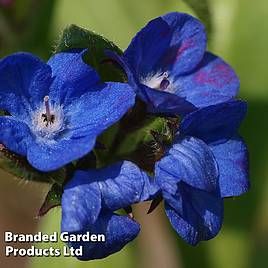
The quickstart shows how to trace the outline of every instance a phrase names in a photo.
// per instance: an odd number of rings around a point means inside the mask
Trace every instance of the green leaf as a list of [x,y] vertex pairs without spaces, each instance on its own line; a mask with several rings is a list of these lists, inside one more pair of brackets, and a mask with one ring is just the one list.
[[175,136],[169,118],[165,118],[149,114],[146,111],[146,106],[140,101],[138,101],[133,109],[128,112],[121,121],[110,128],[101,135],[98,140],[100,143],[105,145],[106,149],[102,150],[95,150],[96,152],[98,167],[103,167],[108,165],[117,161],[126,160],[132,161],[145,170],[151,172],[155,163],[163,153],[163,149],[164,145],[168,146]]
[[67,178],[69,172],[67,172],[67,168],[62,168],[58,170],[51,172],[46,173],[38,171],[31,166],[28,162],[26,158],[15,154],[7,150],[4,146],[0,144],[0,168],[10,174],[18,178],[30,181],[34,181],[50,183],[56,183],[61,186]]
[[166,126],[166,118],[158,117],[147,115],[141,121],[135,128],[131,129],[126,129],[122,121],[117,127],[118,131],[114,139],[107,142],[106,138],[111,139],[110,132],[115,130],[112,128],[105,133],[100,137],[101,142],[102,142],[106,145],[108,149],[99,151],[96,152],[98,161],[98,166],[102,167],[121,160],[127,160],[132,161],[145,170],[152,171],[152,167],[158,157],[159,152],[162,156],[162,142],[156,141],[154,136],[151,132],[162,133]]
[[94,153],[95,152],[90,152],[90,153],[81,158],[77,161],[76,161],[75,165],[75,169],[78,170],[85,170],[93,168],[96,168],[96,157]]
[[39,211],[38,216],[40,217],[45,215],[49,210],[53,208],[61,205],[61,201],[63,192],[63,187],[58,185],[59,184],[53,184],[46,197],[44,202]]
[[105,55],[105,50],[110,50],[122,55],[121,49],[115,45],[115,44],[104,37],[96,33],[79,27],[75,25],[71,25],[64,30],[60,39],[56,47],[55,52],[56,53],[76,48],[87,48],[88,50],[85,56],[84,60],[100,74],[102,81],[125,81],[126,77],[123,71]]
[[209,2],[209,0],[182,0],[189,6],[190,6],[203,23],[205,24],[208,36],[210,36],[212,29],[211,12]]

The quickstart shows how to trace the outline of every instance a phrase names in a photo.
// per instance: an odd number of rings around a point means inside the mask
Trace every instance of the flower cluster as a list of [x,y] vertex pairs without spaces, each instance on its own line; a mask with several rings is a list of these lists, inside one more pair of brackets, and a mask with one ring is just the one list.
[[[151,21],[135,36],[128,47],[122,55],[109,51],[105,53],[113,62],[117,62],[128,78],[128,82],[102,82],[97,72],[83,60],[83,55],[89,51],[81,48],[55,54],[47,63],[28,53],[17,53],[0,60],[0,110],[4,111],[4,115],[0,116],[0,144],[9,151],[25,159],[30,166],[39,171],[47,173],[66,167],[73,168],[71,174],[62,185],[62,230],[71,233],[103,233],[106,237],[105,243],[68,243],[73,247],[84,246],[83,260],[103,258],[118,251],[138,235],[140,227],[131,214],[119,214],[120,208],[130,213],[132,204],[152,200],[151,211],[163,199],[167,217],[175,230],[187,243],[194,245],[203,240],[208,240],[217,235],[221,228],[223,217],[223,198],[244,194],[249,189],[248,172],[248,155],[246,146],[237,131],[246,114],[247,107],[244,101],[235,99],[239,88],[239,81],[233,69],[220,58],[206,51],[206,35],[204,27],[201,22],[189,15],[181,13],[170,13]],[[165,142],[166,134],[152,130],[151,136],[160,149],[149,172],[132,157],[128,156],[121,157],[120,161],[116,158],[107,165],[98,165],[96,152],[101,145],[98,141],[99,136],[118,121],[128,120],[128,115],[137,111],[137,103],[141,103],[145,107],[144,116],[150,115],[167,120],[171,118],[178,122],[169,127],[171,135],[169,142]],[[95,164],[85,168],[77,163],[90,161],[93,156]],[[135,119],[129,124],[131,129],[135,128]],[[147,154],[139,151],[141,159]]]

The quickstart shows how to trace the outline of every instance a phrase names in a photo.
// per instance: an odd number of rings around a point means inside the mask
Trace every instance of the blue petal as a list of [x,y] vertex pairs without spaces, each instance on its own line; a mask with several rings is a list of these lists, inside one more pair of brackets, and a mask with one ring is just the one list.
[[48,171],[55,170],[70,162],[82,157],[91,151],[94,147],[97,136],[108,127],[115,123],[126,113],[128,109],[134,105],[135,99],[135,94],[131,88],[126,84],[114,83],[108,83],[100,86],[94,91],[89,92],[76,99],[64,108],[64,114],[67,119],[67,125],[64,133],[55,138],[55,140],[42,140],[29,148],[27,155],[29,162],[36,168],[42,171]]
[[173,146],[168,151],[165,157],[163,157],[160,161],[156,163],[155,174],[156,179],[162,191],[174,194],[177,192],[177,186],[178,182],[182,181],[196,188],[211,192],[216,190],[218,183],[218,171],[217,164],[211,151],[207,145],[202,141],[193,137],[186,137],[182,139],[177,138]]
[[33,142],[33,138],[29,128],[27,125],[14,119],[13,117],[9,116],[0,116],[0,143],[4,144],[9,150],[20,155],[25,156],[27,153],[27,149],[29,145]]
[[147,110],[152,113],[162,113],[169,114],[173,115],[176,114],[183,116],[192,112],[197,109],[194,106],[184,98],[175,95],[167,92],[160,91],[153,89],[150,88],[144,85],[140,85],[142,93],[147,96],[146,101],[148,105]]
[[206,34],[204,25],[200,21],[193,17],[189,15],[184,13],[172,12],[161,17],[166,22],[167,22],[171,30],[171,40],[168,49],[163,57],[161,65],[168,66],[169,73],[176,76],[193,70],[202,59],[204,55],[206,48]]
[[169,71],[173,74],[176,75],[187,72],[195,68],[196,66],[201,60],[205,52],[206,44],[206,39],[205,28],[198,20],[191,16],[186,14],[173,12],[175,13],[169,13],[164,16],[155,19],[149,22],[134,38],[124,54],[127,58],[134,71],[143,77],[158,71]]
[[248,153],[246,145],[240,137],[235,137],[222,144],[214,145],[210,146],[210,150],[211,149],[216,159],[219,169],[219,181],[221,196],[224,197],[238,196],[248,191],[250,184],[248,178],[249,178],[249,174]]
[[149,199],[154,193],[154,187],[151,187],[150,179],[146,173],[142,171],[134,164],[128,161],[124,161],[113,165],[107,168],[100,170],[95,170],[88,171],[92,178],[100,180],[98,183],[100,187],[102,194],[103,200],[107,208],[114,211],[119,209],[124,208],[135,203],[141,202]]
[[38,107],[48,93],[49,87],[51,83],[51,68],[45,63],[38,58],[28,53],[17,53],[0,60],[0,109],[6,110],[10,113],[23,121],[28,121],[30,117],[30,112]]
[[234,100],[228,102],[207,107],[203,108],[192,113],[185,117],[181,124],[180,131],[182,134],[187,135],[194,136],[203,140],[207,143],[217,142],[219,143],[227,140],[232,137],[236,134],[240,124],[244,118],[246,114],[247,110],[247,105],[245,102],[238,100]]
[[167,23],[160,17],[149,22],[133,39],[124,54],[128,61],[133,71],[140,76],[146,75],[153,71],[155,66],[158,66],[158,63],[168,47],[170,42],[171,34],[170,29]]
[[75,174],[74,180],[76,180],[85,187],[91,187],[91,185],[97,185],[100,190],[103,202],[106,208],[113,211],[130,206],[130,205],[147,200],[151,195],[155,194],[155,189],[154,185],[151,185],[150,180],[146,173],[140,170],[137,166],[132,163],[127,161],[117,163],[105,168],[101,169],[92,169],[85,171],[80,171]]
[[96,221],[102,207],[114,211],[148,199],[154,194],[157,189],[150,183],[149,178],[146,173],[141,171],[137,166],[128,161],[124,161],[103,169],[94,169],[86,171],[76,171],[72,180],[68,182],[64,189],[62,200],[62,230],[76,232],[83,230],[87,226],[92,224]]
[[69,127],[72,131],[72,137],[79,137],[89,135],[97,135],[110,126],[118,121],[135,103],[135,94],[132,88],[123,83],[111,83],[106,83],[96,88],[96,91],[89,92],[85,94],[78,99],[73,100],[68,106],[64,108],[66,116],[69,120]]
[[173,227],[180,236],[188,243],[192,245],[196,245],[200,241],[204,240],[208,240],[216,236],[220,230],[222,225],[223,215],[223,200],[219,197],[214,194],[209,193],[191,187],[183,183],[179,186],[181,198],[183,203],[183,210],[178,212],[167,203],[165,205],[166,213]]
[[52,73],[54,80],[51,87],[50,92],[50,97],[55,101],[61,103],[70,103],[75,98],[79,97],[88,91],[100,81],[100,79],[96,71],[84,62],[82,58],[83,54],[85,54],[86,50],[80,50],[76,49],[71,51],[58,53],[53,56],[48,62],[52,69]]
[[52,171],[60,168],[69,163],[82,157],[88,153],[92,150],[95,144],[96,139],[96,135],[91,135],[91,137],[89,132],[88,136],[81,137],[77,138],[70,138],[62,139],[58,141],[54,141],[40,142],[33,144],[28,148],[27,155],[28,160],[31,165],[37,169],[44,172]]
[[63,194],[62,199],[62,231],[73,232],[78,232],[82,230],[87,226],[91,225],[95,223],[98,217],[101,210],[101,194],[98,185],[93,183],[89,185],[87,176],[82,172],[77,171],[73,179],[65,185]]
[[143,101],[147,103],[147,108],[148,112],[155,113],[162,113],[174,115],[173,114],[185,115],[195,110],[195,106],[193,105],[184,98],[175,95],[170,93],[157,90],[151,88],[144,85],[140,83],[131,68],[126,57],[117,55],[117,54],[111,51],[107,51],[106,54],[120,64],[125,71],[128,77],[128,82],[133,89]]
[[139,224],[126,216],[120,216],[111,212],[103,211],[94,225],[89,225],[79,232],[81,234],[85,234],[86,232],[90,232],[90,234],[105,234],[105,242],[68,242],[69,246],[76,248],[83,247],[83,257],[77,256],[78,259],[83,260],[101,259],[106,257],[121,250],[124,246],[135,238],[138,234],[140,230]]
[[226,63],[221,59],[210,53],[206,53],[202,61],[194,71],[189,74],[182,76],[178,77],[174,82],[174,93],[179,96],[184,97],[193,104],[197,107],[204,107],[226,101],[234,97],[238,94],[239,87],[240,85],[239,80],[232,68]]

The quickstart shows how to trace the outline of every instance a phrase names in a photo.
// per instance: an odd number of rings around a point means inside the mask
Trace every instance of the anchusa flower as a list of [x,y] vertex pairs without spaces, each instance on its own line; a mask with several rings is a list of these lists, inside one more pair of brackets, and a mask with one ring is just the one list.
[[236,96],[239,88],[239,81],[235,73],[229,65],[220,58],[206,51],[206,33],[203,24],[198,20],[188,14],[173,12],[157,18],[149,22],[133,39],[123,55],[119,56],[114,53],[108,52],[108,54],[118,62],[124,69],[128,76],[130,84],[141,99],[147,103],[149,112],[163,113],[167,113],[184,115],[200,107],[204,107],[226,101]]
[[[169,13],[149,22],[134,38],[124,53],[120,55],[106,50],[107,55],[119,63],[127,75],[128,83],[109,82],[103,83],[95,70],[83,61],[84,54],[89,51],[82,49],[74,49],[56,54],[46,63],[28,53],[18,53],[0,60],[0,151],[6,150],[20,156],[37,171],[50,172],[67,166],[68,174],[61,182],[55,181],[61,196],[62,215],[61,230],[70,234],[84,234],[88,232],[98,234],[105,234],[106,240],[102,243],[69,241],[68,245],[75,248],[83,246],[83,256],[77,256],[83,260],[103,258],[120,250],[137,236],[141,228],[130,212],[132,204],[148,201],[152,201],[149,213],[163,200],[167,216],[177,233],[189,244],[196,245],[199,241],[211,239],[220,231],[223,218],[223,198],[244,194],[249,189],[248,172],[248,153],[244,141],[238,134],[238,129],[246,114],[247,107],[245,101],[235,100],[239,87],[239,80],[231,67],[220,58],[206,51],[206,35],[204,27],[200,21],[189,15],[181,13]],[[146,164],[136,160],[138,151],[140,160],[146,158],[148,152],[154,154],[156,149],[150,144],[155,144],[160,148],[158,155],[150,159],[150,168],[145,168]],[[167,123],[169,138],[164,140],[165,134],[155,125],[154,121]],[[140,139],[145,129],[151,134],[150,140]],[[86,33],[79,29],[74,38],[76,47],[77,40]],[[103,145],[106,154],[103,158],[95,144]],[[138,148],[121,148],[132,143]],[[118,154],[117,147],[123,150],[122,154]],[[101,144],[100,140],[108,141],[107,144]],[[113,142],[111,148],[104,147]],[[169,124],[173,120],[180,123]],[[63,41],[70,47],[67,39]],[[106,61],[101,58],[100,64]]]
[[[99,234],[105,234],[106,239],[105,243],[83,242],[83,256],[78,257],[84,260],[100,258],[105,257],[122,249],[125,245],[136,237],[140,230],[139,224],[130,217],[123,215],[119,215],[113,212],[123,208],[127,208],[133,204],[147,200],[156,193],[157,189],[156,185],[151,184],[149,177],[134,164],[127,161],[123,161],[102,169],[93,169],[85,171],[80,170],[75,173],[73,178],[65,185],[62,200],[62,231],[70,233],[85,233],[87,232]],[[69,245],[73,247],[79,247],[82,243],[70,242]]]
[[200,109],[190,114],[183,119],[175,136],[174,143],[171,147],[167,148],[164,156],[155,166],[155,179],[160,188],[165,204],[166,213],[173,227],[184,240],[190,244],[194,245],[203,240],[207,240],[213,238],[219,231],[221,227],[223,216],[223,198],[228,197],[241,195],[247,191],[249,187],[248,174],[248,154],[246,146],[242,139],[237,135],[237,130],[246,113],[246,102],[233,100],[225,103],[214,105]]
[[104,130],[119,120],[134,103],[135,97],[133,92],[126,84],[114,83],[101,83],[98,75],[95,70],[83,62],[82,57],[85,51],[77,50],[76,51],[59,53],[52,57],[47,64],[29,53],[18,53],[0,60],[0,109],[7,111],[11,116],[0,116],[0,142],[6,146],[9,150],[19,155],[26,156],[30,164],[37,169],[43,171],[49,171],[54,170],[82,157],[91,151],[95,144],[97,136]]

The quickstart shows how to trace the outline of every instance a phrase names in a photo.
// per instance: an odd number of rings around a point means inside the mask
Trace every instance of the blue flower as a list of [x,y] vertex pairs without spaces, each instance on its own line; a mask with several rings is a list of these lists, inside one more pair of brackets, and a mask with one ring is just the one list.
[[83,247],[83,256],[78,258],[85,260],[103,258],[120,250],[137,236],[140,230],[139,224],[135,221],[127,216],[119,215],[113,212],[122,208],[126,208],[132,204],[144,201],[149,199],[151,195],[155,194],[158,188],[150,182],[150,178],[134,164],[128,161],[124,161],[102,169],[95,169],[84,171],[76,171],[72,180],[68,182],[64,189],[62,200],[62,232],[76,233],[83,234],[87,232],[98,234],[105,234],[106,238],[105,243],[83,242],[85,243],[77,242],[78,243],[69,242],[70,246],[77,248],[82,245]]
[[239,81],[235,73],[229,65],[220,58],[206,51],[206,35],[204,26],[195,18],[187,14],[174,12],[155,19],[151,21],[135,36],[122,56],[109,52],[108,54],[121,64],[128,76],[129,82],[141,99],[147,103],[150,112],[177,114],[184,115],[196,109],[223,102],[233,98],[237,95],[239,87]]
[[42,171],[49,171],[57,169],[68,163],[81,157],[90,152],[95,145],[96,137],[104,130],[121,118],[124,114],[135,102],[135,96],[132,89],[125,84],[117,83],[101,83],[98,74],[90,67],[83,62],[82,57],[85,51],[76,50],[69,52],[59,53],[52,57],[47,64],[29,53],[20,53],[9,56],[0,61],[0,109],[9,112],[10,116],[0,116],[0,143],[4,144],[10,151],[26,157],[32,166]]
[[232,101],[203,108],[190,114],[183,119],[173,145],[167,151],[165,155],[155,166],[155,179],[161,190],[165,203],[166,214],[174,228],[183,239],[190,244],[194,245],[203,240],[207,240],[213,238],[219,231],[222,225],[223,211],[223,198],[228,197],[241,195],[247,191],[249,187],[248,174],[248,154],[246,146],[242,139],[237,135],[237,130],[246,113],[246,106],[245,102],[239,101]]

